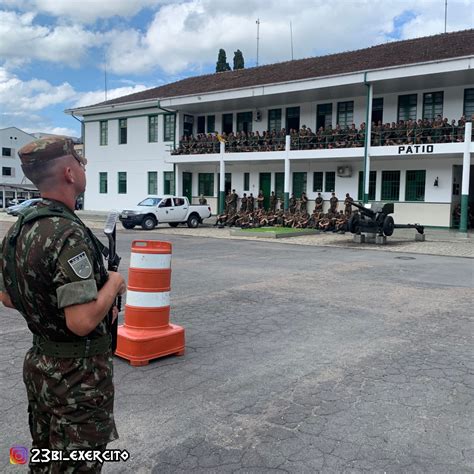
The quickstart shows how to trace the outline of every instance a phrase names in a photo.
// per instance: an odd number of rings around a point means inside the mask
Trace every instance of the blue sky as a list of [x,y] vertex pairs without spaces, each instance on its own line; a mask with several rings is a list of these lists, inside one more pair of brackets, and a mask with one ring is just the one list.
[[[361,48],[390,41],[440,33],[444,31],[444,0],[343,0],[323,1],[243,0],[236,9],[235,2],[228,0],[196,0],[178,1],[156,0],[0,0],[0,128],[15,126],[29,132],[44,132],[80,135],[79,123],[62,112],[67,108],[88,105],[104,100],[104,53],[107,58],[108,98],[117,97],[194,75],[214,72],[219,47],[226,49],[228,62],[232,64],[233,52],[238,49],[243,52],[247,68],[254,66],[256,59],[256,19],[260,17],[260,64],[290,60],[290,39],[289,20],[293,24],[294,59]],[[474,0],[448,0],[448,31],[472,28],[474,24]]]

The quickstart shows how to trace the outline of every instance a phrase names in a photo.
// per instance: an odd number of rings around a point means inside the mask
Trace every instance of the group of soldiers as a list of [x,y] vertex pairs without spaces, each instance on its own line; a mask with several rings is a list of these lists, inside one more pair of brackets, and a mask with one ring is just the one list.
[[[282,227],[318,229],[324,231],[345,232],[347,228],[347,222],[353,212],[352,208],[353,198],[347,193],[344,202],[344,210],[338,210],[339,200],[333,192],[329,202],[329,209],[326,214],[323,210],[324,199],[319,192],[315,200],[315,207],[311,215],[307,209],[309,199],[304,192],[298,200],[293,193],[289,200],[289,207],[285,211],[283,199],[278,199],[273,191],[270,198],[270,205],[268,209],[264,209],[264,196],[261,190],[256,200],[251,193],[249,197],[244,194],[240,201],[240,210],[237,209],[238,201],[238,196],[233,189],[227,196],[224,213],[217,215],[215,226],[219,227],[234,226],[244,228],[256,228],[269,226]],[[258,205],[255,209],[255,201]]]
[[[288,131],[284,128],[279,131],[248,132],[224,133],[220,136],[216,133],[200,134],[196,136],[183,136],[180,141],[179,146],[173,153],[178,155],[220,153],[220,140],[226,141],[226,152],[246,152],[279,151],[285,150],[285,136],[290,135],[291,150],[327,149],[338,148],[361,147],[365,145],[366,124],[362,123],[357,129],[355,124],[343,128],[341,125],[321,127],[315,132],[304,124],[300,130],[292,129]],[[435,119],[404,120],[388,123],[372,122],[371,135],[371,146],[380,146],[460,142],[464,141],[464,127],[466,120],[464,116],[457,120],[450,121],[438,115]]]

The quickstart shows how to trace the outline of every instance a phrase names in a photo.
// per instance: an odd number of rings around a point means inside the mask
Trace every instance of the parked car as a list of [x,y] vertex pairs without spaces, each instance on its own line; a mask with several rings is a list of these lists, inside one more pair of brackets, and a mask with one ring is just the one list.
[[27,208],[28,207],[34,205],[38,202],[41,201],[41,198],[35,198],[33,199],[29,199],[24,201],[19,204],[14,205],[10,206],[6,209],[7,214],[15,216],[17,216],[20,211]]
[[186,223],[190,228],[195,228],[199,226],[205,218],[211,217],[211,208],[206,205],[191,205],[187,197],[179,197],[168,195],[163,196],[150,196],[143,200],[135,207],[128,209],[124,209],[121,213],[119,218],[124,228],[131,229],[140,224],[143,229],[150,230],[156,227],[160,223],[167,223],[172,227],[176,227],[180,224]]

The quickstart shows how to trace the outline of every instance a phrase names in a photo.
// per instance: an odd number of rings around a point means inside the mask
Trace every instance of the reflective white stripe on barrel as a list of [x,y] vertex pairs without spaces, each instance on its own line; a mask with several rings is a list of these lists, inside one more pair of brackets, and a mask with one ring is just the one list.
[[169,269],[171,266],[171,254],[149,254],[131,252],[130,268],[151,269]]
[[169,306],[170,304],[170,292],[143,292],[128,290],[127,293],[126,304],[132,306],[138,307],[155,308]]

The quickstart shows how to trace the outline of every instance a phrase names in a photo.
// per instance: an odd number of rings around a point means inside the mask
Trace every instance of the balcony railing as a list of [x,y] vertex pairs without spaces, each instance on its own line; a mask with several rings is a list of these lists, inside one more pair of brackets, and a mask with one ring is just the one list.
[[[371,132],[371,146],[420,145],[424,144],[455,143],[464,141],[464,124],[457,125],[423,127],[415,126],[374,126]],[[365,146],[365,128],[338,129],[320,129],[316,134],[307,128],[290,134],[290,150],[320,150],[346,148],[359,148]],[[230,153],[285,151],[285,136],[283,132],[243,133],[224,135],[220,138],[226,141],[225,152]],[[202,134],[195,137],[184,137],[179,143],[179,147],[171,152],[174,155],[211,154],[217,154],[220,150],[220,142],[216,134]]]

